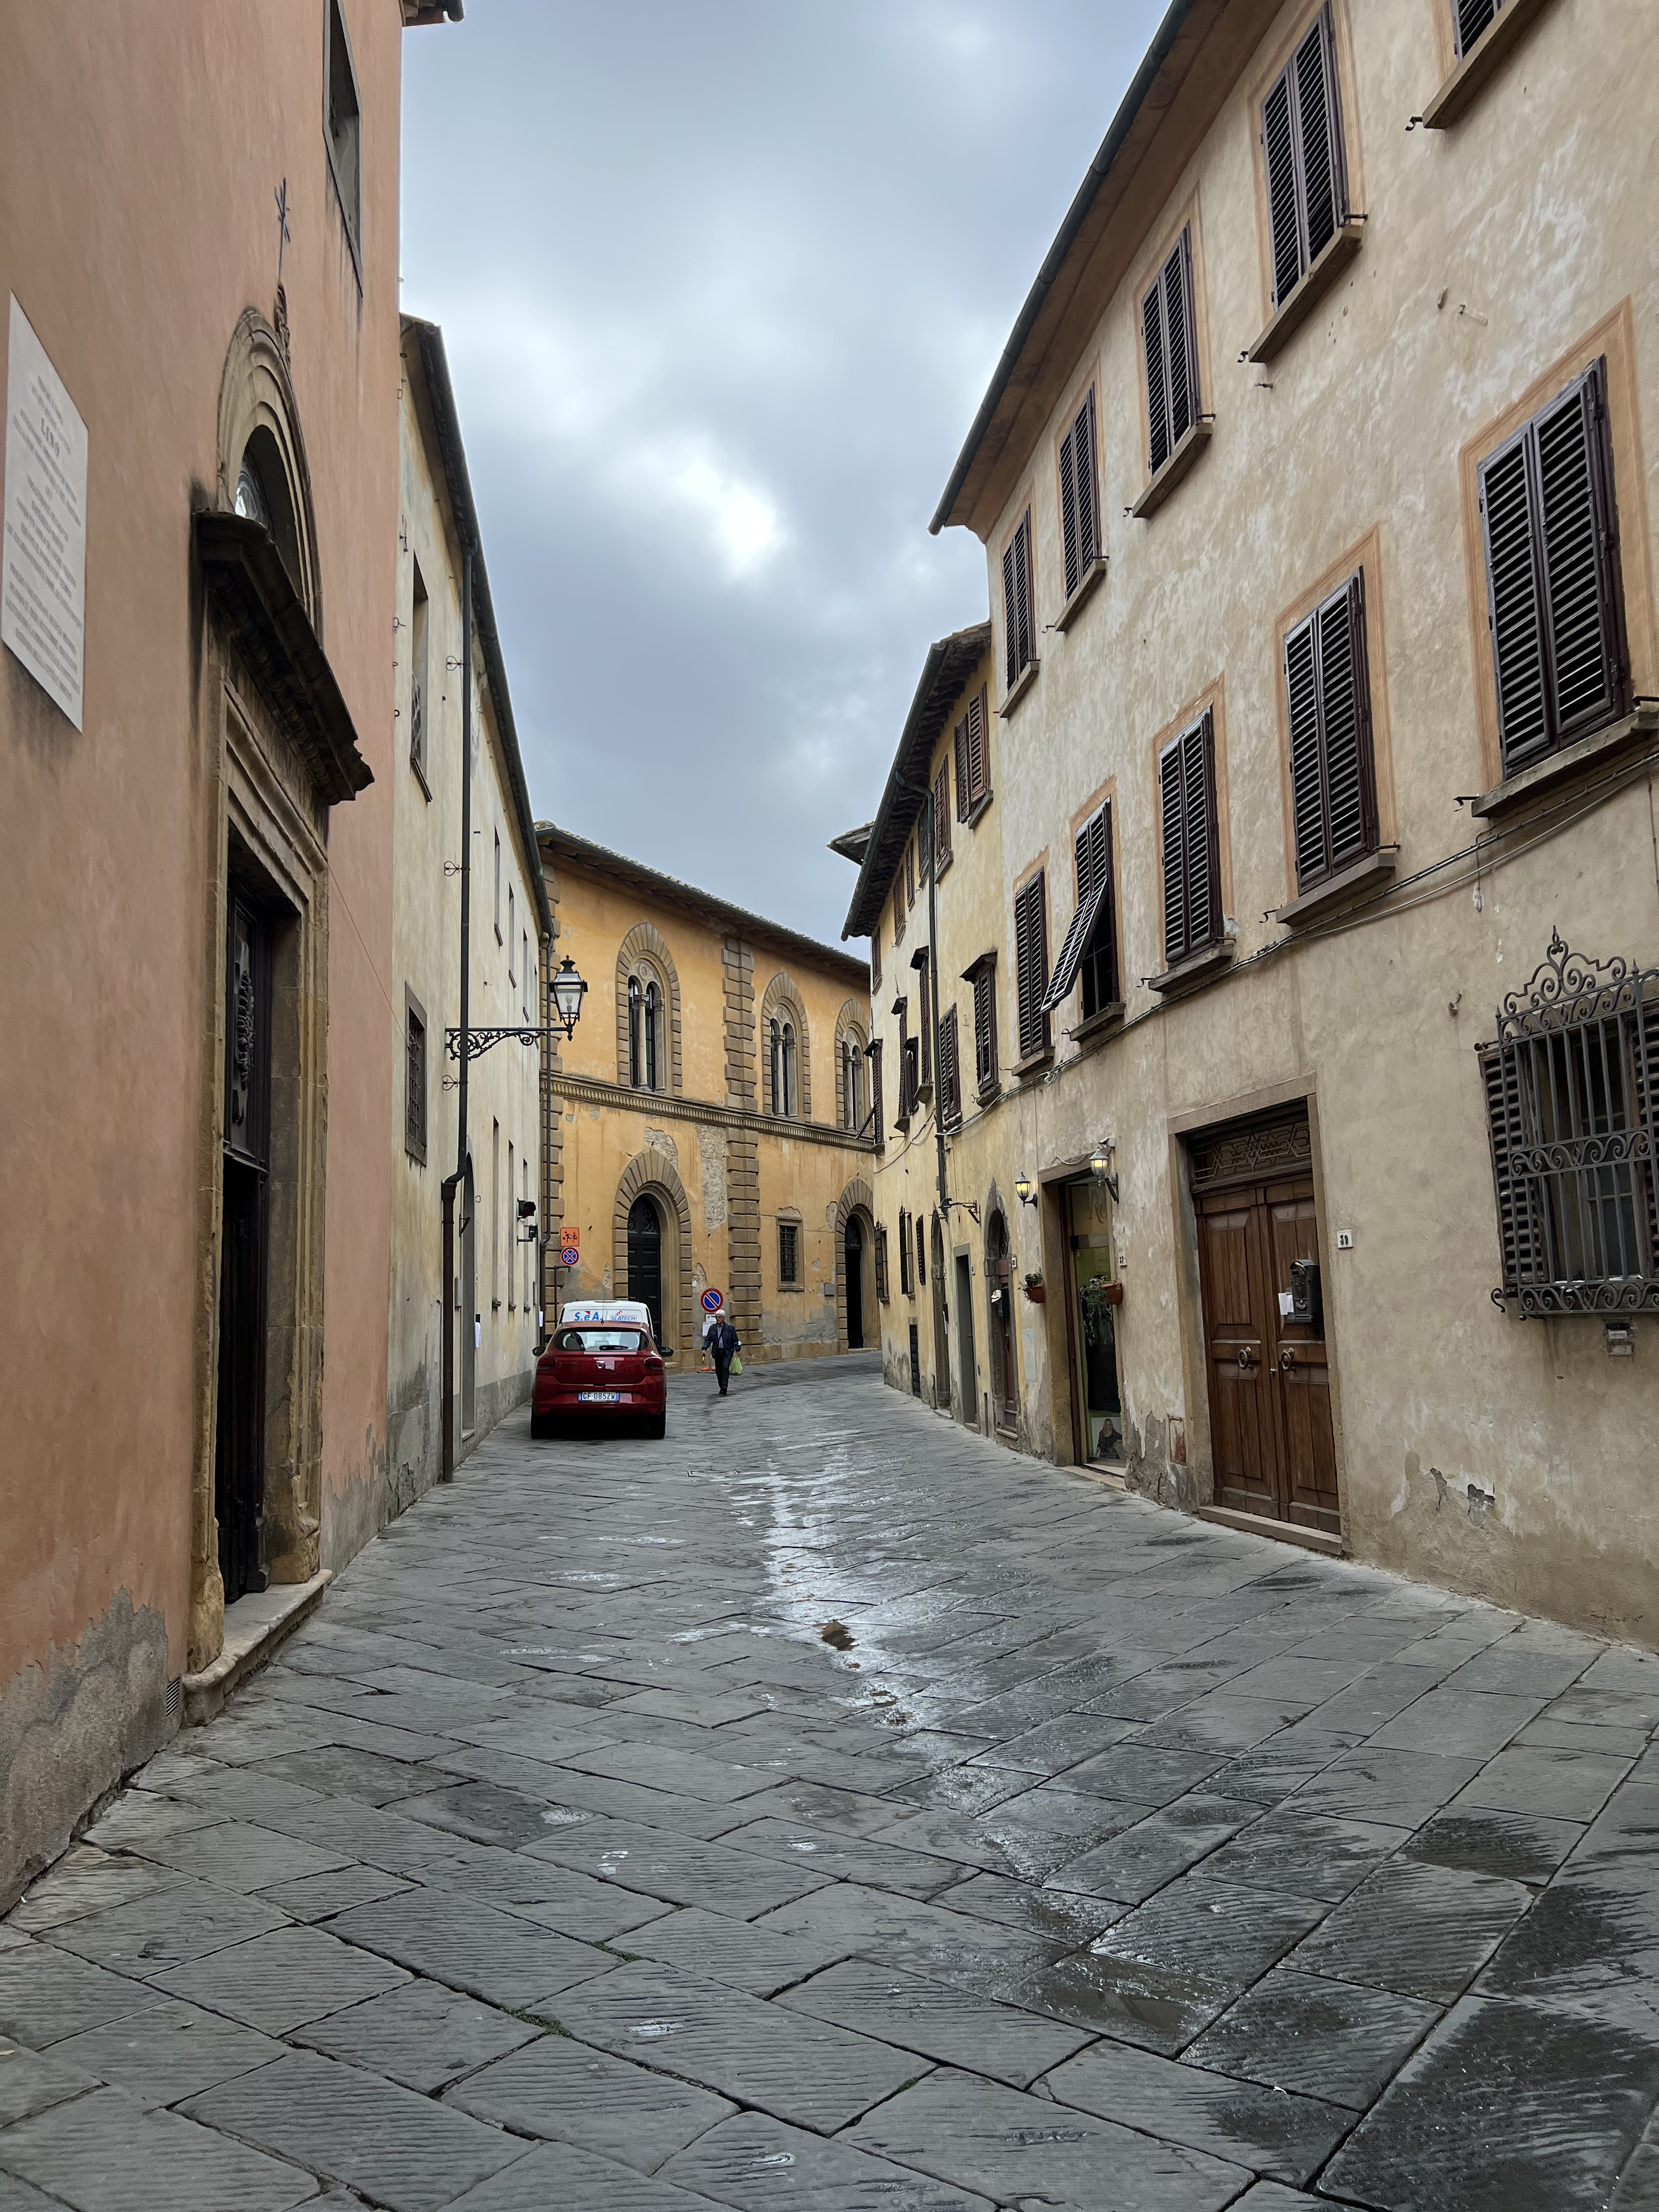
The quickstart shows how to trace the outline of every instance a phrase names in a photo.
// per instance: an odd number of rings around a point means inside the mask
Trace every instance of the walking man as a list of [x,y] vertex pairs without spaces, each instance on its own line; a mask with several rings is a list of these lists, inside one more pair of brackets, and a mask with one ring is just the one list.
[[714,1365],[720,1395],[727,1395],[729,1377],[732,1362],[740,1349],[740,1340],[723,1307],[717,1311],[708,1334],[707,1346]]

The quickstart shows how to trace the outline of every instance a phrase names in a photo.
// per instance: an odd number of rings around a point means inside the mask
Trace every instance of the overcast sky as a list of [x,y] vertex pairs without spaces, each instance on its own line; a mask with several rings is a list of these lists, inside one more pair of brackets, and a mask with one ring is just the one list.
[[963,530],[930,538],[926,527],[1022,300],[1154,29],[1164,0],[470,0],[465,23],[406,34],[402,304],[444,325],[533,805],[538,815],[829,942],[837,941],[855,876],[825,840],[872,814],[928,642],[987,613],[983,549]]

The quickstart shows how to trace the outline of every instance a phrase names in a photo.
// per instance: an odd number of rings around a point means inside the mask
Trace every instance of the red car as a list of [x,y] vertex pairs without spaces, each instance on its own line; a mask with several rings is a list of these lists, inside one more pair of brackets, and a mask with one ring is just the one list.
[[659,1438],[665,1434],[665,1368],[654,1340],[647,1308],[628,1300],[567,1306],[538,1363],[532,1401],[531,1432],[536,1439],[554,1436],[562,1424],[591,1419],[618,1419],[642,1423],[645,1435]]

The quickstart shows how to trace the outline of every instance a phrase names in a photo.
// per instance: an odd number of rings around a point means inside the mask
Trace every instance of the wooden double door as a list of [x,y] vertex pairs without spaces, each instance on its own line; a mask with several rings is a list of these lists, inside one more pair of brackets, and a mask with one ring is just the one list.
[[1313,1182],[1306,1176],[1258,1182],[1204,1193],[1196,1199],[1216,1504],[1336,1534],[1340,1527],[1325,1324],[1317,1307],[1311,1321],[1297,1321],[1290,1311],[1293,1261],[1320,1261]]

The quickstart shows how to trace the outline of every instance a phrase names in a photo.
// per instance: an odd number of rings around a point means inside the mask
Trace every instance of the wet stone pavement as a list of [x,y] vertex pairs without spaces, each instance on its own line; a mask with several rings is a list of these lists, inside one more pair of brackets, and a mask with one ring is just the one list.
[[888,1390],[860,1359],[751,1373],[722,1402],[696,1376],[673,1385],[668,1440],[531,1443],[522,1413],[345,1571],[316,1617],[215,1723],[178,1738],[0,1924],[0,2212],[277,2212],[295,2203],[477,2212],[982,2212],[990,2206],[1097,2212],[1279,2212],[1328,2202],[1408,2212],[1631,2212],[1659,2205],[1659,1661],[1577,1634],[1173,1515],[988,1445]]

